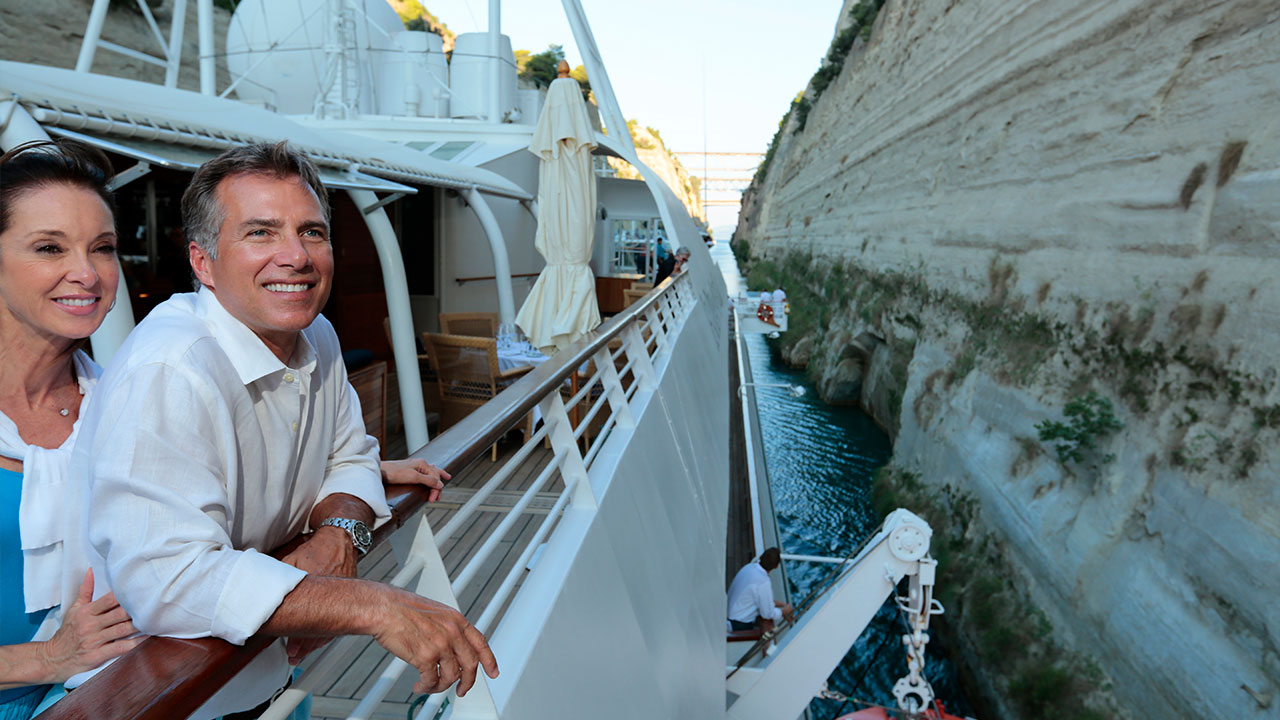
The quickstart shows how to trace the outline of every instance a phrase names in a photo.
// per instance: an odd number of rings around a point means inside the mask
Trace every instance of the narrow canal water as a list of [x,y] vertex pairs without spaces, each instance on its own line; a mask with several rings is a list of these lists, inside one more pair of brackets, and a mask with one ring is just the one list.
[[[830,406],[822,402],[804,372],[788,369],[762,336],[752,335],[746,341],[753,378],[756,384],[797,384],[806,388],[806,395],[795,399],[785,388],[755,387],[767,467],[784,553],[845,557],[878,528],[881,521],[872,507],[871,493],[875,471],[889,462],[893,450],[888,435],[860,409]],[[828,681],[829,689],[859,700],[894,708],[893,683],[908,672],[907,661],[900,638],[906,629],[889,599]],[[944,657],[935,637],[929,646],[926,676],[948,711],[961,716],[972,713],[959,690],[953,664]],[[827,566],[788,561],[785,565],[793,600],[800,602],[819,586],[827,573]],[[723,272],[730,294],[736,294],[743,283],[726,241],[712,249],[712,256]],[[812,720],[829,720],[863,708],[854,702],[816,699],[809,706]]]

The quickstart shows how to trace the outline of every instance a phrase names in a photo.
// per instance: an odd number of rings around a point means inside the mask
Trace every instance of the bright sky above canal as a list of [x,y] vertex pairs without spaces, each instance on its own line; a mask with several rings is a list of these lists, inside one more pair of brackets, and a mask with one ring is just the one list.
[[[795,0],[789,3],[763,0],[583,0],[583,5],[624,114],[660,131],[670,150],[681,151],[764,152],[791,101],[818,68],[832,38],[841,0]],[[552,43],[563,45],[572,66],[582,63],[560,3],[553,0],[504,0],[502,31],[511,37],[514,48],[539,52]],[[424,5],[457,33],[487,30],[487,0],[425,0]],[[732,218],[716,212],[711,219],[712,227],[732,223]],[[689,168],[696,175],[701,168]]]

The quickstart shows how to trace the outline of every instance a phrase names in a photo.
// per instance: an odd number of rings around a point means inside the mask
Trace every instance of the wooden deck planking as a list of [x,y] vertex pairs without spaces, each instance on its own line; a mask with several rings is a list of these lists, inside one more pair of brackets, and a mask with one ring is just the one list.
[[[492,599],[554,503],[564,484],[557,474],[547,484],[507,532],[459,598],[459,604],[467,618],[474,622]],[[536,448],[483,504],[466,526],[440,546],[442,557],[451,577],[455,577],[477,552],[485,540],[553,456],[548,449]],[[359,643],[353,661],[330,677],[318,679],[312,714],[316,720],[346,717],[377,680],[392,658],[369,637]],[[497,473],[520,446],[514,441],[500,443],[499,462],[491,462],[487,453],[449,480],[440,500],[425,513],[431,527],[441,529],[471,496]],[[409,669],[398,679],[374,718],[403,718],[413,698],[412,686],[417,681],[417,672]],[[361,563],[360,577],[386,582],[400,570],[389,544],[384,544]]]
[[[348,717],[358,704],[356,700],[322,697],[314,697],[311,716],[313,720],[324,720]],[[409,703],[397,703],[385,702],[370,716],[374,720],[405,720],[409,709]]]

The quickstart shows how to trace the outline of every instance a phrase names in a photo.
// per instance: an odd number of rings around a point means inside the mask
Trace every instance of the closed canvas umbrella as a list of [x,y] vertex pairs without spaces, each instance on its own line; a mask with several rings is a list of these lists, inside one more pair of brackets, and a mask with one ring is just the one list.
[[596,301],[594,276],[589,266],[595,227],[596,187],[592,166],[593,133],[578,82],[563,76],[551,84],[545,104],[528,150],[541,157],[538,194],[538,223],[534,245],[548,263],[537,279],[515,320],[533,345],[549,353],[564,347],[599,325],[600,317]]

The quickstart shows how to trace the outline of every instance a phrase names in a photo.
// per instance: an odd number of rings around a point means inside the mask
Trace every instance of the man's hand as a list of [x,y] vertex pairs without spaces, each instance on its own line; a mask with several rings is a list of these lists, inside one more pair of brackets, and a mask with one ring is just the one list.
[[[353,518],[369,524],[373,522],[373,511],[360,499],[350,495],[338,493],[325,498],[314,507],[309,519],[315,532],[297,548],[280,560],[315,576],[356,577],[358,554],[348,533],[341,528],[321,525],[324,520],[333,517]],[[289,661],[293,665],[299,664],[307,655],[329,643],[327,638],[302,637],[298,638],[290,637],[286,645]]]
[[775,601],[775,606],[781,609],[784,618],[790,620],[795,612],[794,607],[788,603],[779,601]]
[[422,459],[411,459],[392,461],[382,461],[381,466],[382,478],[385,484],[420,484],[427,488],[429,493],[428,502],[435,502],[440,496],[444,481],[452,478],[449,474]]
[[299,546],[280,560],[310,574],[325,576],[356,577],[358,554],[346,530],[333,526],[321,526]]
[[462,697],[474,685],[477,665],[482,666],[490,679],[498,676],[497,662],[483,635],[457,611],[443,604],[393,587],[382,585],[384,603],[381,607],[373,636],[381,646],[415,667],[420,673],[420,681],[413,686],[416,693],[440,693],[458,681],[457,696]]
[[[280,560],[312,575],[356,578],[358,555],[346,530],[332,526],[322,526],[297,548]],[[309,654],[321,648],[329,642],[329,638],[292,637],[285,643],[290,665],[297,665]]]

